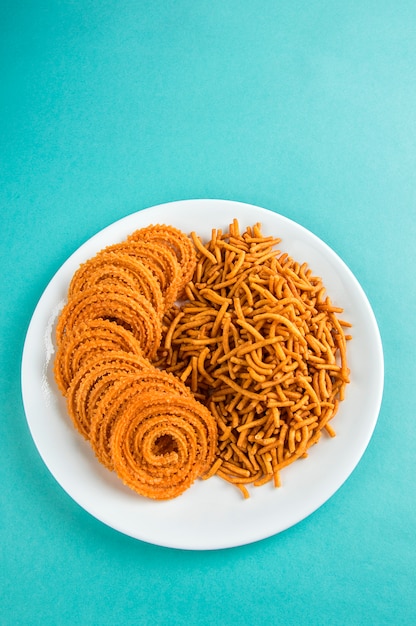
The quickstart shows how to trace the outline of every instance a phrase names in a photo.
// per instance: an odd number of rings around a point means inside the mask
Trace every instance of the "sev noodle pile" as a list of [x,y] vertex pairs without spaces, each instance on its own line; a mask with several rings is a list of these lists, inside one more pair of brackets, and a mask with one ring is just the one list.
[[205,479],[215,474],[240,488],[245,498],[249,496],[247,484],[258,486],[272,481],[277,488],[280,484],[280,470],[301,457],[306,457],[308,449],[317,442],[324,430],[332,437],[335,433],[329,422],[335,415],[349,379],[344,328],[351,325],[337,318],[343,310],[332,305],[320,278],[314,276],[305,263],[300,264],[274,248],[281,240],[262,236],[260,223],[240,234],[239,223],[235,219],[227,233],[214,229],[210,240],[205,246],[195,232],[191,236],[197,250],[197,264],[193,279],[185,288],[187,301],[170,309],[164,317],[163,338],[156,365],[174,374],[189,386],[195,397],[207,406],[216,419],[218,431],[218,447],[215,461]]
[[280,240],[262,235],[260,223],[241,232],[236,219],[225,233],[213,228],[211,240],[205,246],[196,232],[188,236],[172,226],[154,225],[134,231],[125,241],[105,248],[78,268],[69,285],[67,302],[60,315],[56,329],[57,351],[54,367],[55,378],[75,428],[88,440],[99,461],[139,494],[156,499],[172,499],[187,490],[197,477],[209,478],[215,475],[237,486],[245,497],[249,497],[248,485],[260,486],[268,482],[280,487],[280,470],[306,454],[309,448],[318,441],[323,431],[332,436],[336,435],[329,421],[335,416],[349,380],[344,327],[351,326],[337,316],[343,310],[333,306],[321,280],[307,267],[275,249]]

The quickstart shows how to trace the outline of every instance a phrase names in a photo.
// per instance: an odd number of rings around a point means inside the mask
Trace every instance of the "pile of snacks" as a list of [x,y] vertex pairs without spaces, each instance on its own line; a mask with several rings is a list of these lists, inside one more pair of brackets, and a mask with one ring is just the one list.
[[164,318],[163,340],[156,364],[188,384],[195,397],[207,406],[215,417],[218,429],[218,447],[216,460],[206,478],[215,474],[236,485],[248,497],[247,484],[258,486],[270,481],[280,486],[280,470],[296,460],[307,455],[308,448],[319,440],[323,429],[331,436],[336,435],[329,423],[336,413],[349,379],[346,355],[346,336],[342,327],[351,325],[336,316],[343,310],[332,305],[320,278],[315,277],[305,263],[301,265],[275,249],[280,240],[263,236],[259,223],[240,234],[238,223],[235,219],[227,234],[214,229],[211,240],[205,245],[194,232],[191,236],[197,249],[197,265],[193,279],[186,287],[186,303],[171,309]]
[[198,477],[207,478],[216,475],[237,486],[249,498],[248,485],[260,486],[270,481],[278,488],[281,469],[306,456],[309,448],[318,441],[325,430],[330,436],[336,435],[329,422],[335,416],[349,380],[346,352],[348,322],[338,319],[342,309],[333,306],[321,280],[309,268],[276,249],[279,239],[263,236],[259,223],[241,233],[236,219],[226,233],[213,228],[211,240],[205,245],[194,231],[189,238],[173,226],[157,225],[136,230],[123,242],[107,247],[78,268],[69,286],[67,302],[59,318],[56,331],[58,349],[55,362],[55,378],[75,427],[90,443],[99,461],[141,495],[156,499],[174,498],[184,492]]
[[217,439],[216,423],[208,409],[196,400],[185,385],[174,376],[159,370],[151,362],[160,346],[162,331],[162,317],[182,293],[193,273],[196,262],[195,249],[188,237],[174,227],[157,225],[141,229],[133,233],[125,242],[108,247],[79,267],[69,286],[67,302],[60,315],[56,329],[57,351],[54,367],[56,381],[61,392],[66,397],[68,411],[75,427],[90,443],[99,461],[118,474],[124,483],[142,495],[157,499],[173,498],[180,494],[211,467],[215,455]]

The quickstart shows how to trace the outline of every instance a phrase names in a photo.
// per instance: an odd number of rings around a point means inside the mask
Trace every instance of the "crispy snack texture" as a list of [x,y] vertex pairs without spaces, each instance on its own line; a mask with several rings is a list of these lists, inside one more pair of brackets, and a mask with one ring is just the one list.
[[99,318],[79,322],[64,334],[60,343],[54,365],[55,379],[62,394],[66,395],[71,382],[74,377],[88,361],[95,359],[101,353],[104,357],[108,351],[120,351],[142,357],[142,350],[140,342],[133,333],[114,321]]
[[68,413],[76,429],[91,445],[99,461],[110,470],[115,471],[123,482],[142,496],[160,500],[174,498],[189,488],[196,478],[209,471],[214,460],[217,443],[217,427],[215,419],[207,408],[196,400],[186,385],[172,374],[158,370],[151,362],[160,347],[163,315],[174,303],[195,269],[196,255],[193,243],[185,234],[171,227],[155,225],[136,232],[130,239],[102,250],[78,268],[69,285],[67,301],[60,315],[56,330],[57,351],[54,366],[55,381],[66,400]]
[[59,317],[56,330],[57,351],[54,366],[55,380],[67,404],[67,411],[77,431],[89,442],[98,460],[139,495],[158,500],[174,499],[190,487],[197,478],[207,479],[215,475],[236,486],[247,499],[251,488],[270,483],[278,488],[281,484],[281,470],[297,460],[308,456],[308,451],[323,435],[336,436],[331,422],[345,396],[350,374],[347,361],[348,323],[338,317],[344,310],[333,305],[321,279],[304,263],[299,263],[278,248],[281,239],[263,235],[260,223],[241,231],[236,218],[226,232],[213,228],[210,241],[204,243],[195,231],[188,236],[173,226],[153,225],[135,231],[123,241],[104,248],[78,268],[69,285],[67,301]]
[[342,309],[333,306],[321,279],[315,276],[305,263],[300,264],[276,248],[280,240],[262,235],[260,223],[248,228],[242,234],[238,223],[235,219],[227,233],[213,229],[211,239],[205,246],[196,233],[191,234],[197,253],[197,264],[193,279],[185,287],[187,300],[180,306],[174,306],[165,315],[163,321],[163,337],[156,365],[174,374],[189,386],[195,397],[207,406],[215,417],[218,429],[218,445],[216,459],[205,478],[215,474],[239,487],[245,498],[250,496],[246,485],[259,486],[271,481],[276,487],[280,486],[280,471],[296,460],[307,456],[308,449],[319,440],[323,431],[332,436],[336,435],[330,423],[343,399],[349,378],[346,354],[346,342],[350,337],[343,332],[350,324],[337,318]]
[[130,235],[129,241],[145,240],[151,244],[159,244],[170,247],[182,269],[182,274],[179,285],[178,292],[181,296],[186,285],[192,278],[194,272],[196,260],[196,252],[194,246],[191,241],[182,231],[171,226],[161,225],[152,225],[148,227],[140,229]]
[[144,392],[136,395],[126,404],[121,417],[116,422],[110,443],[111,453],[115,471],[124,483],[142,495],[156,499],[168,499],[176,497],[190,487],[197,477],[208,471],[214,459],[216,444],[216,434],[215,423],[209,411],[191,396],[183,394]]

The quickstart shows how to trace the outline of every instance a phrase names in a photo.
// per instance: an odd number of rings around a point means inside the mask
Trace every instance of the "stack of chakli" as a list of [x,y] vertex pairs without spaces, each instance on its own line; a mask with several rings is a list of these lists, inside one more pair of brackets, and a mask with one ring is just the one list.
[[124,483],[141,495],[155,499],[169,499],[180,495],[200,476],[209,470],[215,457],[217,438],[216,422],[208,409],[195,398],[186,385],[175,376],[156,368],[152,363],[160,347],[162,335],[162,318],[184,291],[193,274],[196,263],[196,253],[192,241],[178,229],[163,225],[152,225],[134,232],[125,241],[105,248],[78,268],[69,286],[67,302],[59,317],[56,330],[57,350],[54,368],[56,382],[67,403],[67,409],[75,427],[90,443],[99,461],[119,476]]

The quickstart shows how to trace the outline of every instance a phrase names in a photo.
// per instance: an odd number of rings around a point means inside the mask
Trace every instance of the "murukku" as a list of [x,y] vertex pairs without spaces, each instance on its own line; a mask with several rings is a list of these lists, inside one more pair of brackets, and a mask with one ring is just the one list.
[[168,247],[174,251],[181,269],[182,277],[179,288],[180,294],[192,277],[196,266],[196,253],[194,245],[188,236],[180,230],[172,226],[164,225],[151,225],[137,230],[129,236],[128,241],[144,241],[160,243]]
[[191,485],[198,476],[208,471],[214,458],[217,442],[215,421],[208,409],[197,401],[183,382],[172,374],[161,371],[151,364],[160,344],[162,315],[170,308],[178,297],[186,279],[193,271],[195,252],[189,239],[177,229],[156,226],[144,230],[146,237],[137,237],[106,248],[81,265],[75,273],[69,286],[67,302],[59,317],[56,329],[57,353],[54,365],[55,380],[66,399],[68,413],[75,427],[90,443],[99,461],[111,470],[115,470],[127,485],[145,496],[160,499],[175,497]]
[[115,322],[102,319],[94,319],[84,322],[76,323],[74,327],[65,333],[59,346],[54,363],[54,371],[55,379],[62,394],[66,396],[66,391],[74,376],[89,360],[94,359],[101,353],[105,353],[110,350],[118,350],[138,355],[142,354],[141,344],[131,332]]
[[[68,413],[77,429],[85,439],[89,439],[92,414],[98,401],[108,386],[113,384],[115,379],[119,379],[127,374],[138,374],[150,366],[148,359],[121,351],[113,351],[109,350],[105,354],[99,355],[95,359],[88,362],[76,374],[68,387],[66,396]],[[97,385],[99,389],[99,393],[92,396]],[[116,373],[116,378],[112,375]]]
[[58,347],[66,332],[70,331],[78,322],[101,318],[116,322],[131,331],[140,343],[143,355],[150,359],[154,357],[159,346],[161,337],[161,321],[154,308],[144,296],[120,285],[113,288],[107,285],[88,289],[78,293],[68,301],[61,313],[56,330]]
[[[99,461],[112,471],[113,466],[110,448],[111,434],[116,420],[123,409],[137,394],[150,393],[164,393],[191,396],[189,389],[176,376],[150,367],[137,374],[126,375],[120,378],[118,371],[112,374],[112,384],[108,384],[104,391],[100,390],[98,384],[91,395],[90,404],[94,407],[91,414],[91,419],[89,437],[91,445]],[[99,398],[98,402],[94,397],[94,393]]]
[[166,311],[176,300],[181,287],[182,279],[182,271],[176,255],[170,248],[156,241],[151,242],[146,240],[128,240],[123,242],[111,245],[104,249],[101,254],[113,253],[119,255],[128,255],[140,261],[151,271],[158,281],[164,301],[164,307]]
[[120,283],[141,294],[151,303],[158,315],[162,315],[165,305],[159,283],[152,271],[140,260],[130,255],[111,252],[101,252],[81,265],[72,278],[68,292],[68,298],[71,298],[79,292],[97,286]]
[[163,500],[177,497],[190,487],[196,479],[209,469],[214,458],[216,439],[216,424],[208,409],[192,398],[165,393],[145,393],[136,395],[126,406],[115,422],[110,444],[113,463],[115,472],[124,483],[141,495],[154,499]]

